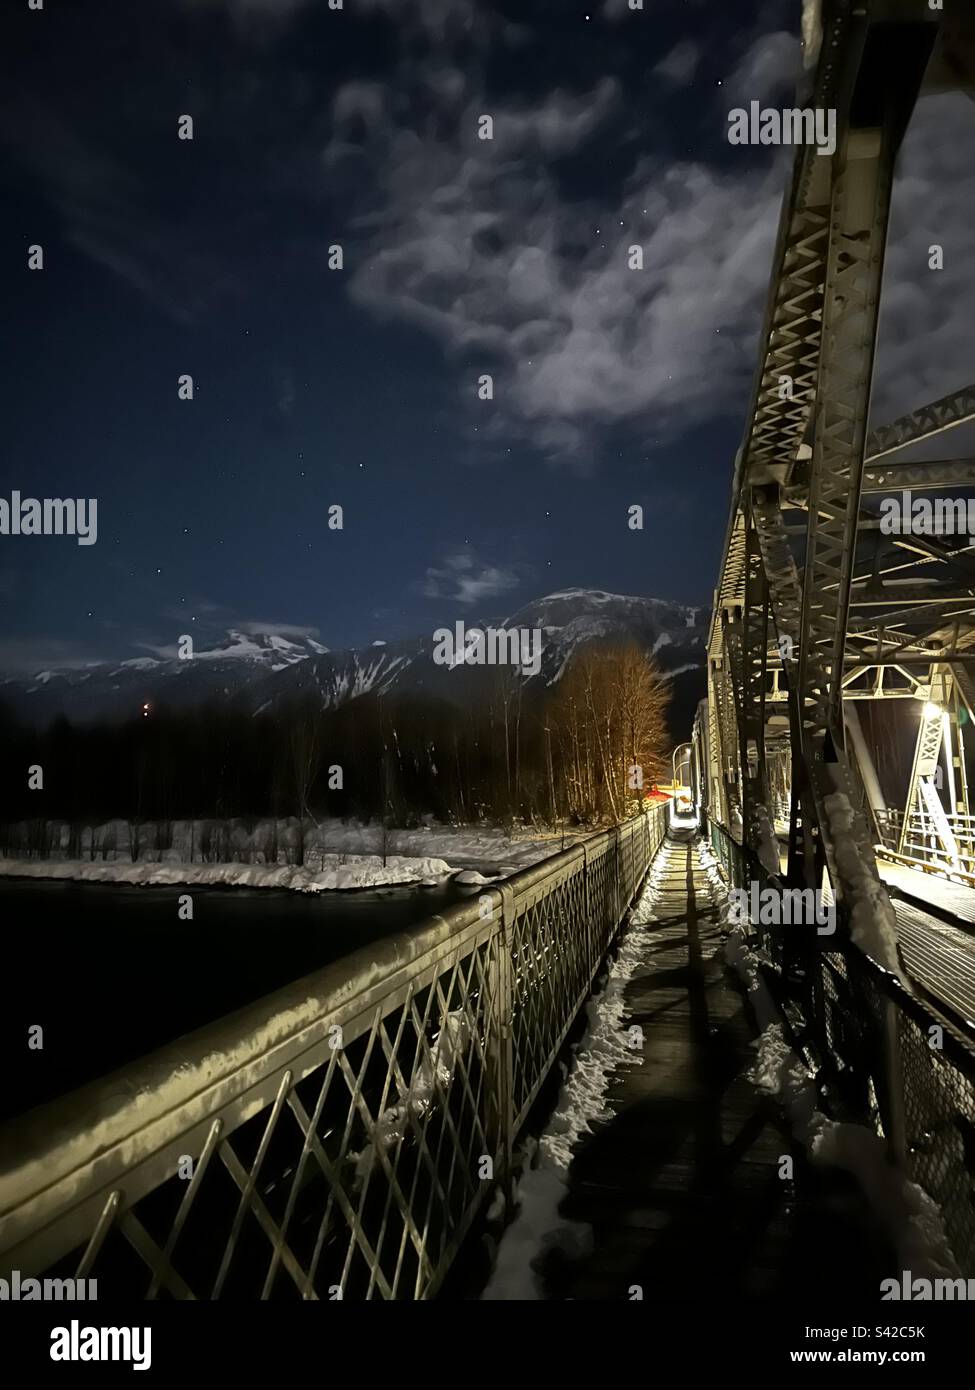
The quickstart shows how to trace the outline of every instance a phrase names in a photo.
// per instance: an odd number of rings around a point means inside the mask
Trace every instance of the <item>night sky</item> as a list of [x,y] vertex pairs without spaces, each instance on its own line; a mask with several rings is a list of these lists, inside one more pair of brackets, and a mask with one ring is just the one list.
[[[2,33],[0,292],[7,349],[0,394],[3,441],[0,493],[98,498],[98,544],[84,548],[68,538],[0,537],[0,666],[19,669],[144,655],[190,630],[206,641],[231,626],[313,630],[331,648],[428,632],[459,617],[504,616],[545,592],[577,585],[707,604],[714,586],[733,466],[750,390],[777,212],[791,152],[728,145],[727,110],[752,99],[788,104],[801,65],[799,3],[654,0],[643,15],[609,0],[347,0],[339,13],[322,0],[48,0],[40,13],[25,4],[4,6]],[[943,347],[970,331],[972,270],[951,254],[935,288],[921,249],[949,237],[952,175],[966,157],[942,111],[915,140],[893,248],[884,393],[895,414],[964,383],[969,364]],[[495,375],[495,401],[476,399],[480,373]],[[44,271],[27,270],[27,246],[44,245]],[[647,510],[643,533],[626,528],[631,503]],[[643,245],[645,270],[627,270],[626,247]],[[479,115],[494,117],[494,141],[477,140]],[[196,398],[179,401],[177,379],[192,373]],[[344,507],[345,531],[327,529],[332,503]],[[327,267],[332,243],[344,247],[344,270]],[[182,114],[194,119],[193,141],[176,138]]]

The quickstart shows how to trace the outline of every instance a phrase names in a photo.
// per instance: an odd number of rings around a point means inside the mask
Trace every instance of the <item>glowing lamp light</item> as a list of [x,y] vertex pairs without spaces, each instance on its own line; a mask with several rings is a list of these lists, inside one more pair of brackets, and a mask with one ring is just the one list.
[[150,710],[150,704],[147,702],[142,705],[142,713],[143,717],[148,717]]
[[941,707],[937,704],[928,700],[924,705],[923,709],[923,713],[926,718],[932,719],[941,715],[942,711]]

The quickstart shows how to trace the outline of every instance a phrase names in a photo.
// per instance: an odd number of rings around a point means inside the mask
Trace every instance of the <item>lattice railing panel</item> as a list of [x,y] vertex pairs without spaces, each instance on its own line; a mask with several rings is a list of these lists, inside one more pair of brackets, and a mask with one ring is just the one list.
[[659,807],[528,870],[475,901],[339,962],[130,1069],[8,1126],[0,1138],[0,1269],[98,1279],[99,1298],[256,1299],[417,1299],[435,1294],[481,1206],[506,1176],[511,1143],[559,1049],[628,906],[666,832],[666,811]]

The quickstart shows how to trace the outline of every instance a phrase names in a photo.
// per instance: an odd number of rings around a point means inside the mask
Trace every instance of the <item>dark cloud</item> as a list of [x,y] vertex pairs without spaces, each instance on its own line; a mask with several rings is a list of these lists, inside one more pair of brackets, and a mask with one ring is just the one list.
[[427,598],[444,599],[463,604],[472,604],[507,593],[520,586],[522,579],[517,567],[508,568],[483,563],[472,551],[464,549],[446,556],[439,566],[430,566],[419,584],[419,591]]

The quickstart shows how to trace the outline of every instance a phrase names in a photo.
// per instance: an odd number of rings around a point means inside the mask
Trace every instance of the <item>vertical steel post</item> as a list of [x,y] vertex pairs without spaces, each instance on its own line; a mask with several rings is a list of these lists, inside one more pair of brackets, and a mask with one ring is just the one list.
[[499,890],[501,898],[501,926],[497,938],[499,980],[498,985],[499,1016],[498,1021],[498,1101],[502,1173],[501,1179],[507,1216],[514,1201],[513,1177],[514,1111],[514,1053],[513,1030],[514,998],[514,976],[512,952],[515,924],[514,894],[510,884],[503,884]]

